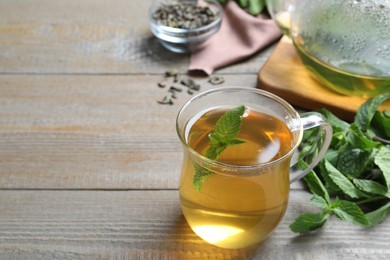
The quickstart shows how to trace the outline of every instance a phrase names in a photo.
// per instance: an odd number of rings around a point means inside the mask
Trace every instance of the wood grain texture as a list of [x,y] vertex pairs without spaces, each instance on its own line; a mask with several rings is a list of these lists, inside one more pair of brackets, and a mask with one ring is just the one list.
[[[182,148],[175,132],[175,118],[180,108],[191,96],[184,92],[179,93],[174,105],[162,106],[157,104],[167,93],[167,88],[163,89],[156,87],[165,71],[174,68],[182,74],[187,74],[189,56],[171,53],[163,48],[150,33],[146,12],[151,1],[118,0],[114,1],[92,0],[0,0],[0,131],[0,260],[43,259],[272,259],[280,260],[289,259],[389,259],[390,220],[372,229],[363,229],[333,218],[320,232],[306,236],[296,236],[287,227],[299,213],[313,209],[309,203],[310,197],[299,182],[292,185],[290,205],[284,220],[272,236],[258,247],[240,250],[227,250],[214,247],[204,242],[191,231],[180,211],[177,187],[182,157]],[[225,77],[225,85],[256,87],[258,72],[272,51],[271,46],[249,59],[216,71]],[[196,77],[204,90],[219,87],[209,85],[206,78]]]
[[[149,29],[148,10],[151,1],[140,1],[118,0],[111,2],[100,0],[38,0],[32,1],[16,0],[10,1],[0,0],[0,8],[3,12],[0,17],[0,73],[35,73],[76,74],[84,73],[93,74],[97,73],[112,74],[163,73],[166,69],[171,67],[186,71],[189,63],[188,55],[172,53],[160,45]],[[219,73],[257,73],[266,60],[271,49],[266,47],[266,50],[245,61],[224,69]]]
[[0,259],[7,259],[317,259],[389,259],[388,238],[390,234],[390,222],[388,221],[374,228],[366,230],[332,218],[320,232],[304,236],[297,236],[289,230],[288,226],[298,214],[313,209],[309,203],[310,195],[301,191],[292,192],[289,206],[285,218],[273,234],[262,245],[247,249],[237,250],[226,250],[209,245],[196,236],[190,229],[182,215],[179,205],[177,191],[0,191]]
[[[352,121],[358,109],[367,99],[355,96],[351,96],[341,95],[322,86],[317,80],[312,77],[302,63],[293,46],[291,41],[287,37],[283,37],[274,50],[268,60],[259,73],[258,80],[258,87],[274,93],[285,99],[293,105],[306,109],[315,110],[322,108],[327,108],[338,116],[346,120]],[[390,109],[390,100],[382,105],[380,109]]]
[[[157,82],[164,79],[163,75],[155,76],[33,76],[8,76],[2,75],[0,81],[0,188],[55,189],[96,189],[100,188],[111,189],[173,189],[177,186],[182,157],[182,148],[175,131],[175,119],[180,108],[192,95],[187,94],[184,86],[182,93],[178,93],[174,105],[161,105],[156,102],[166,96],[171,82],[167,80],[167,88],[158,88]],[[245,76],[225,76],[225,85],[236,85],[254,87],[256,83],[256,76],[249,77]],[[194,78],[202,87],[202,91],[217,87],[209,84],[206,78]]]

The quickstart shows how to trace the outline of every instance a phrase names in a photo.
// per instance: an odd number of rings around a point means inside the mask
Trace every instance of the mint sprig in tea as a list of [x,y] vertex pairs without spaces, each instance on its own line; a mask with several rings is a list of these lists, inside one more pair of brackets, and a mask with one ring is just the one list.
[[[198,153],[219,163],[222,167],[209,167],[193,161],[187,157],[184,162],[180,184],[180,193],[182,210],[188,222],[194,231],[205,240],[220,247],[239,248],[251,245],[265,239],[280,221],[286,209],[289,190],[289,172],[290,160],[283,160],[278,164],[251,175],[245,175],[239,168],[254,166],[277,160],[287,154],[294,145],[293,136],[286,124],[276,117],[247,106],[232,107],[217,107],[201,112],[193,118],[187,126],[187,144]],[[235,174],[228,173],[223,165],[236,167]]]
[[[230,146],[237,145],[245,143],[245,141],[237,139],[237,135],[239,134],[242,123],[242,117],[245,111],[245,106],[239,106],[228,111],[221,116],[217,121],[214,128],[213,132],[208,135],[209,141],[209,146],[205,154],[206,158],[213,160],[217,160],[219,156],[226,148]],[[206,178],[214,173],[208,169],[203,168],[197,165],[194,165],[194,169],[195,171],[193,181],[194,187],[199,191],[204,182]]]
[[[195,96],[186,103],[179,112],[176,121],[176,129],[184,151],[179,187],[180,203],[183,214],[192,230],[200,237],[209,243],[224,248],[236,249],[252,246],[265,240],[279,224],[287,208],[290,186],[290,182],[300,179],[313,169],[323,157],[330,144],[332,136],[331,126],[320,113],[310,112],[299,115],[292,106],[277,96],[261,89],[240,87],[222,87],[203,92]],[[301,143],[304,131],[317,128],[318,136],[311,142],[316,148],[316,154],[305,170],[289,166],[292,156]]]

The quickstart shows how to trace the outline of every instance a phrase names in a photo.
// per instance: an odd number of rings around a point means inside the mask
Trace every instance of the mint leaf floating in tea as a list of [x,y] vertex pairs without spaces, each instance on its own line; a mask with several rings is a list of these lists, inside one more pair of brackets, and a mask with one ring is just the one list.
[[[333,126],[333,139],[325,157],[316,168],[307,175],[304,179],[310,191],[314,195],[312,202],[321,210],[317,213],[302,213],[290,226],[291,231],[299,233],[305,233],[313,231],[322,227],[332,214],[342,220],[365,227],[378,225],[390,215],[390,152],[389,137],[386,132],[389,128],[387,111],[378,111],[377,108],[385,101],[390,98],[390,94],[386,93],[369,100],[358,109],[354,122],[350,124],[338,118],[330,112],[324,109],[320,111]],[[310,135],[305,135],[302,143],[307,145]],[[301,158],[298,164],[304,166],[308,164]],[[309,151],[313,147],[305,147],[302,151]]]
[[[206,152],[205,157],[211,160],[217,160],[219,156],[227,147],[241,144],[246,142],[238,139],[237,137],[240,131],[242,123],[242,117],[245,111],[245,106],[241,105],[243,106],[236,107],[228,111],[221,116],[216,123],[214,130],[209,136],[210,146]],[[193,181],[193,185],[196,190],[200,191],[203,184],[206,178],[214,173],[209,170],[198,165],[194,165],[195,171]]]
[[[241,106],[232,109],[228,111],[223,115],[219,119],[216,123],[213,133],[209,135],[210,142],[210,146],[209,150],[216,148],[220,150],[217,155],[217,156],[226,148],[231,145],[235,145],[240,144],[245,142],[237,139],[236,138],[239,133],[242,123],[242,116],[245,111],[245,106]],[[211,159],[217,159],[217,157],[213,158],[207,158]],[[207,151],[206,156],[207,156]]]

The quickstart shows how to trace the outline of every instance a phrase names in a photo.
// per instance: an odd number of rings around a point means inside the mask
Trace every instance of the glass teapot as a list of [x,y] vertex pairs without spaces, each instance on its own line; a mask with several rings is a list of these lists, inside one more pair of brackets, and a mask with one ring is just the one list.
[[291,38],[296,49],[303,63],[310,72],[324,85],[341,94],[371,97],[381,93],[390,92],[390,0],[266,0],[269,13],[285,35]]

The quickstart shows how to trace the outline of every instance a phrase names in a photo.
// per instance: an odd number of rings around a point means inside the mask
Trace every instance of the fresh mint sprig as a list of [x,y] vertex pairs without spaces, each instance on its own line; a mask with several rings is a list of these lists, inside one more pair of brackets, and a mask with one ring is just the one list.
[[[321,228],[333,214],[341,219],[358,225],[367,227],[377,225],[386,219],[390,214],[390,145],[385,144],[390,138],[390,118],[389,111],[377,111],[378,107],[385,101],[390,98],[390,93],[386,93],[369,100],[362,105],[357,112],[354,122],[350,124],[338,118],[326,109],[320,111],[333,126],[333,135],[331,145],[324,158],[316,169],[308,174],[304,179],[313,196],[312,203],[321,209],[318,213],[303,213],[289,226],[292,231],[298,233],[307,233]],[[307,155],[318,147],[306,147],[301,151],[299,165],[306,168],[307,164],[302,158],[311,158]],[[315,135],[305,134],[303,143],[307,145]],[[382,139],[386,142],[378,142]]]
[[[246,142],[238,139],[237,137],[240,131],[242,123],[242,117],[245,111],[245,107],[243,104],[242,106],[236,107],[224,113],[217,121],[213,131],[209,136],[210,142],[210,146],[206,152],[205,157],[211,160],[217,160],[219,156],[227,147],[241,144]],[[215,173],[201,166],[196,164],[194,166],[195,173],[194,175],[193,182],[194,188],[198,191],[200,191],[203,184],[208,176],[212,175]]]

